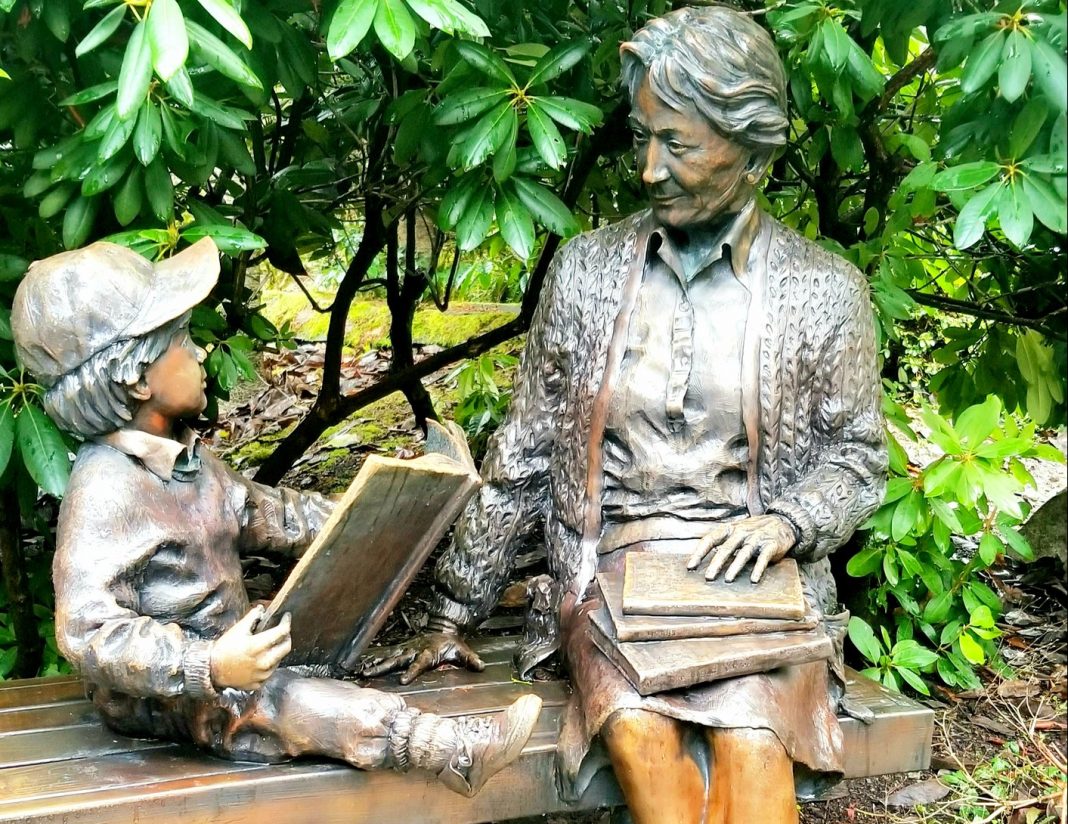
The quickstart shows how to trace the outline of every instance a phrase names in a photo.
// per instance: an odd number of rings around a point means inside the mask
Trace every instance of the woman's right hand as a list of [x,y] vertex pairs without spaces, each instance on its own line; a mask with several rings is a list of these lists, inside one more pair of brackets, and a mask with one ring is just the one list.
[[365,678],[375,677],[404,668],[399,682],[405,686],[422,674],[443,664],[455,664],[480,673],[484,668],[484,663],[462,638],[456,625],[442,619],[432,619],[428,626],[428,631],[409,640],[389,654],[363,659],[358,675]]

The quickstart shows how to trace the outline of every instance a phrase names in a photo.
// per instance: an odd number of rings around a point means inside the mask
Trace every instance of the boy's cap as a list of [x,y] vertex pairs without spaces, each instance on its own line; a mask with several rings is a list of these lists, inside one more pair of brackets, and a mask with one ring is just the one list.
[[105,241],[34,262],[16,291],[11,318],[17,356],[22,364],[47,387],[113,343],[141,336],[182,315],[204,299],[217,281],[220,269],[218,249],[212,239],[207,237],[167,259],[154,263],[131,250]]

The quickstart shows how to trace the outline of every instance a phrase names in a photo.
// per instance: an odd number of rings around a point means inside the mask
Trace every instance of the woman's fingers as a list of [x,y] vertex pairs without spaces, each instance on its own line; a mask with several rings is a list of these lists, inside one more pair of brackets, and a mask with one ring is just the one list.
[[725,525],[719,524],[711,527],[708,532],[700,541],[697,549],[689,558],[687,562],[687,569],[692,570],[696,568],[702,562],[712,549],[726,539],[730,534],[730,529]]

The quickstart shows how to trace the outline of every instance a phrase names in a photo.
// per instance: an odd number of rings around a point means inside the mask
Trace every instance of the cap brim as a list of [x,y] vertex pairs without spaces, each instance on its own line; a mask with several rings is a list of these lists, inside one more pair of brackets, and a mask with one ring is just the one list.
[[218,280],[220,269],[219,250],[212,238],[205,237],[173,256],[154,264],[154,278],[151,296],[136,324],[127,330],[130,337],[146,334],[190,310],[208,296]]

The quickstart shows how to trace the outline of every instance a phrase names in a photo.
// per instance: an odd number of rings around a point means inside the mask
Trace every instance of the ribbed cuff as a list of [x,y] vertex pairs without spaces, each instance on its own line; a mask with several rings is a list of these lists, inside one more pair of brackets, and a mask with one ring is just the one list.
[[186,695],[195,698],[211,698],[217,695],[211,677],[211,654],[213,647],[213,641],[194,641],[189,644],[183,656],[184,687]]
[[784,499],[779,499],[771,503],[766,509],[766,513],[779,515],[789,521],[799,536],[791,552],[793,557],[804,560],[810,556],[816,544],[816,527],[811,515],[800,505],[792,501]]
[[474,617],[471,608],[455,601],[435,590],[430,603],[430,616],[450,621],[460,629],[467,627],[472,623]]

